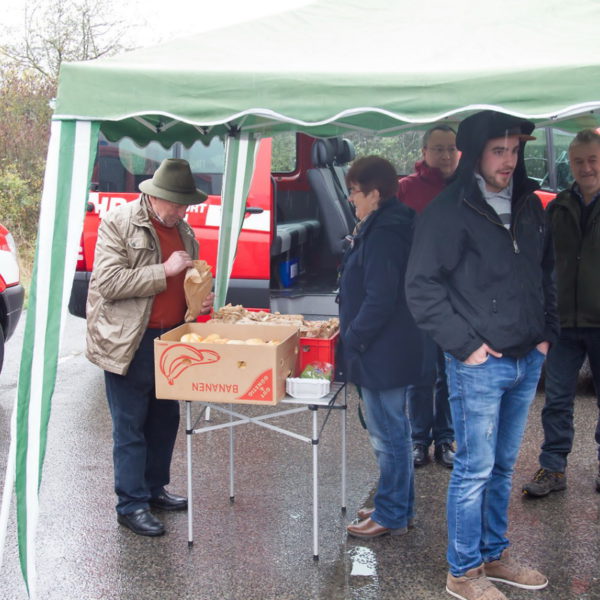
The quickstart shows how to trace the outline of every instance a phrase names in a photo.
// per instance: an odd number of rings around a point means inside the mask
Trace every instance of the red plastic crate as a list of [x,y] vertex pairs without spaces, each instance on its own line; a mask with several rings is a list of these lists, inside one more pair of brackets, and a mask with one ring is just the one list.
[[298,366],[297,374],[299,375],[309,363],[316,362],[327,362],[335,366],[335,350],[339,337],[339,330],[330,338],[315,338],[301,337],[300,342]]

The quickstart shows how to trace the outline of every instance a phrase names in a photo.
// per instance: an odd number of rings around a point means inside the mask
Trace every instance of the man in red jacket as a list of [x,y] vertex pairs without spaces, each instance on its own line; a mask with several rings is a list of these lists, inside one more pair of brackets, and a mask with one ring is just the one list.
[[[443,354],[432,342],[428,343],[430,371],[419,384],[409,386],[408,396],[413,445],[413,460],[416,467],[423,466],[429,462],[429,447],[433,441],[435,445],[434,455],[436,460],[445,467],[452,468],[454,456],[453,448],[454,434],[448,400],[448,393],[445,374]],[[459,157],[456,145],[456,131],[447,125],[436,125],[424,133],[422,151],[423,159],[415,164],[415,173],[400,180],[398,194],[399,200],[420,214],[424,209],[444,188],[456,169]]]

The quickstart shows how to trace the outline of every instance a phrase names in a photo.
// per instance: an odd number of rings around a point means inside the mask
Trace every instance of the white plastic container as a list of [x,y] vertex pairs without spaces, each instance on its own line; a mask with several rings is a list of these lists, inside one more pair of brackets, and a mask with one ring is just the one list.
[[328,394],[330,390],[330,381],[326,379],[294,378],[286,378],[286,390],[287,394],[295,398],[320,398]]

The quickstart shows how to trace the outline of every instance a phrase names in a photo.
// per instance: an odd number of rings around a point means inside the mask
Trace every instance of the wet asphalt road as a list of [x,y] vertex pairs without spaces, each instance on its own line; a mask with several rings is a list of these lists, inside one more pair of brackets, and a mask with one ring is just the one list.
[[[194,437],[195,542],[191,550],[187,544],[187,518],[185,513],[162,514],[168,533],[159,539],[136,536],[116,523],[112,485],[111,431],[101,372],[84,358],[84,322],[70,316],[67,322],[50,425],[47,452],[41,491],[37,551],[39,597],[45,600],[217,600],[297,600],[306,599],[423,600],[451,598],[443,591],[446,571],[444,503],[449,472],[435,463],[416,472],[417,527],[405,536],[365,541],[346,538],[345,526],[372,493],[376,482],[376,468],[366,434],[357,421],[357,396],[351,392],[348,416],[348,514],[340,512],[339,471],[339,434],[337,414],[328,422],[321,445],[320,496],[320,561],[312,560],[311,462],[309,445],[248,424],[236,428],[236,499],[229,503],[228,432],[221,430]],[[593,490],[597,464],[593,437],[597,413],[594,397],[579,395],[576,404],[576,444],[569,463],[567,491],[539,500],[523,500],[519,493],[520,485],[535,472],[541,433],[539,418],[543,398],[539,394],[532,408],[526,437],[517,466],[511,509],[510,535],[515,556],[543,570],[552,582],[546,591],[529,591],[501,586],[511,600],[600,600],[600,495]],[[7,346],[5,366],[0,376],[0,460],[3,481],[20,343],[24,322]],[[23,600],[27,597],[18,567],[13,504],[4,564],[0,576],[0,599]],[[171,490],[182,494],[186,488],[185,437],[183,418],[173,462]],[[277,423],[310,437],[310,415],[304,414],[280,418]],[[249,408],[254,415],[265,409]],[[213,422],[223,419],[213,413]]]

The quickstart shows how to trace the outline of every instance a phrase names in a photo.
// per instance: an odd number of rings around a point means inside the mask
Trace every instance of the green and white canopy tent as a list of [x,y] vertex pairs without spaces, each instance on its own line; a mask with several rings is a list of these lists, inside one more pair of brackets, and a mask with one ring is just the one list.
[[35,538],[38,510],[38,496],[61,332],[74,270],[90,176],[100,129],[110,140],[128,135],[141,146],[155,139],[167,147],[177,140],[187,145],[219,135],[226,139],[226,167],[217,269],[217,305],[224,301],[253,165],[256,139],[283,130],[302,130],[318,136],[340,135],[349,130],[392,136],[407,128],[448,119],[456,120],[483,108],[493,108],[570,130],[599,125],[600,95],[600,4],[595,0],[537,0],[484,3],[473,0],[426,0],[417,6],[398,0],[317,0],[299,9],[98,61],[62,65],[44,184],[37,253],[27,319],[0,522],[0,552],[4,545],[13,482],[16,490],[19,544],[22,570],[31,597],[36,597]]

